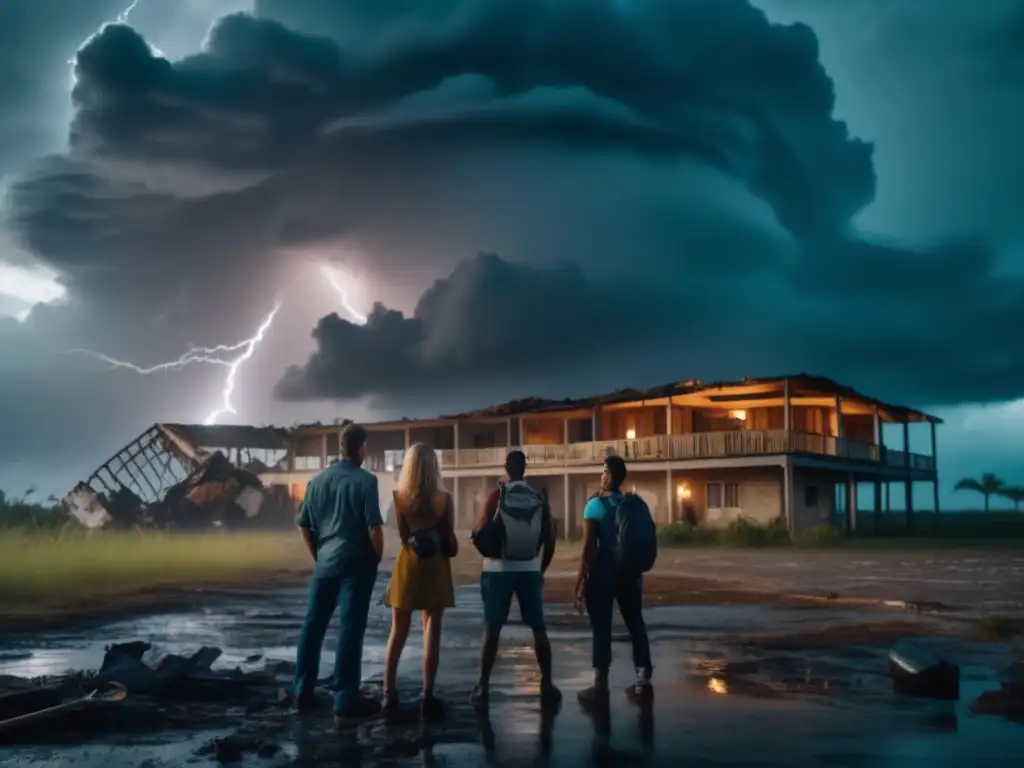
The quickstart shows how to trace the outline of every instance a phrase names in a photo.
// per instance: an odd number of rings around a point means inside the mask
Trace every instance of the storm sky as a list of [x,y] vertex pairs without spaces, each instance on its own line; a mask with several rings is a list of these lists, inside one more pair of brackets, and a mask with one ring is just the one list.
[[[122,1],[98,0],[5,0],[0,11],[0,486],[15,494],[32,484],[60,493],[155,420],[200,421],[222,405],[226,367],[202,364],[144,375],[108,366],[79,348],[146,366],[177,358],[189,347],[243,342],[279,304],[265,337],[238,372],[226,422],[265,424],[425,415],[472,408],[522,395],[571,396],[692,378],[711,380],[809,371],[942,416],[939,458],[946,506],[975,503],[950,494],[957,478],[990,470],[1024,486],[1017,445],[1024,422],[1024,147],[1024,0],[898,2],[886,0],[261,0]],[[324,265],[367,324],[359,324],[325,274]],[[928,451],[925,431],[913,433],[911,450]]]

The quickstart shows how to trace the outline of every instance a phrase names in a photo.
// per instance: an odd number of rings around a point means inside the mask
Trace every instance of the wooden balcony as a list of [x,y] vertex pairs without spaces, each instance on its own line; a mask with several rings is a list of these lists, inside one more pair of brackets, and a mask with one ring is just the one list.
[[[905,467],[909,461],[910,469],[928,471],[935,470],[934,457],[900,451],[831,436],[784,430],[743,430],[674,435],[658,435],[630,440],[611,440],[579,443],[521,446],[531,466],[560,466],[600,464],[606,455],[617,454],[629,461],[693,460],[787,454],[805,454],[871,463],[882,463],[891,467]],[[450,468],[502,468],[508,448],[498,447],[439,451],[442,466]]]

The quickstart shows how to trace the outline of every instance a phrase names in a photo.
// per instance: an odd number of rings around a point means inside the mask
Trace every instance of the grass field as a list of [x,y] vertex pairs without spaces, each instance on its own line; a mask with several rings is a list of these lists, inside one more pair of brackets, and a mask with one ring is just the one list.
[[179,585],[191,588],[246,580],[258,575],[284,571],[309,572],[310,562],[298,537],[292,533],[174,535],[154,533],[76,533],[59,536],[49,533],[6,530],[0,533],[0,610],[68,603]]

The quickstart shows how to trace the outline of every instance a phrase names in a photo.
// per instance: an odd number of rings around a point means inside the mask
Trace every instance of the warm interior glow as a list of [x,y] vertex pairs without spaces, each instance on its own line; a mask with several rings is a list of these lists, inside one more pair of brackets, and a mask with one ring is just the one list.
[[728,693],[728,688],[726,682],[719,678],[712,677],[708,681],[708,689],[714,693],[719,694],[724,694]]
[[737,420],[744,421],[746,420],[747,414],[745,410],[733,410],[729,412],[729,417]]
[[677,498],[681,501],[691,498],[691,491],[687,484],[683,483],[679,483],[676,490]]
[[636,437],[636,430],[633,428],[629,428],[626,433],[626,439],[630,440],[634,440]]

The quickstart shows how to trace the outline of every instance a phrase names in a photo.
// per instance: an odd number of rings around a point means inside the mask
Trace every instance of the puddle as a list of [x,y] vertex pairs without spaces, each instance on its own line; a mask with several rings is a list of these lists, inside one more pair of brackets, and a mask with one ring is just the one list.
[[[976,695],[998,687],[998,673],[1010,663],[1010,651],[999,645],[930,638],[919,642],[963,668],[961,702],[941,703],[896,696],[886,675],[886,648],[867,646],[789,650],[728,642],[729,635],[757,632],[801,632],[823,625],[870,621],[875,615],[864,611],[783,609],[752,605],[661,607],[648,611],[657,686],[653,708],[639,712],[619,693],[631,680],[628,645],[616,642],[612,681],[615,691],[607,718],[591,718],[579,709],[574,693],[591,682],[589,635],[564,605],[550,607],[556,678],[566,699],[554,722],[541,716],[536,697],[539,681],[527,629],[513,624],[502,635],[502,650],[493,678],[494,697],[489,719],[476,717],[465,703],[477,672],[480,632],[479,589],[474,586],[457,589],[458,608],[446,614],[438,692],[453,704],[445,728],[392,732],[376,727],[338,736],[324,717],[281,736],[281,752],[271,758],[246,757],[240,765],[417,764],[477,765],[489,757],[507,767],[550,760],[561,766],[605,761],[624,765],[666,758],[718,765],[928,766],[932,768],[975,765],[1016,766],[1024,746],[1024,727],[990,716],[972,715],[967,708]],[[160,651],[190,653],[204,644],[225,650],[216,667],[261,666],[267,661],[291,661],[305,605],[306,589],[294,588],[222,599],[188,612],[139,617],[83,630],[4,636],[0,642],[0,675],[37,677],[97,667],[108,643],[143,639]],[[0,749],[0,764],[90,767],[152,764],[161,767],[214,764],[213,759],[194,752],[217,733],[176,732],[142,742],[125,738],[73,747]],[[366,638],[364,676],[380,676],[390,615],[375,599]],[[412,702],[419,693],[420,642],[412,635],[400,671],[400,692]],[[330,657],[334,648],[333,626],[324,653]],[[709,685],[709,679],[723,679],[724,686]]]

